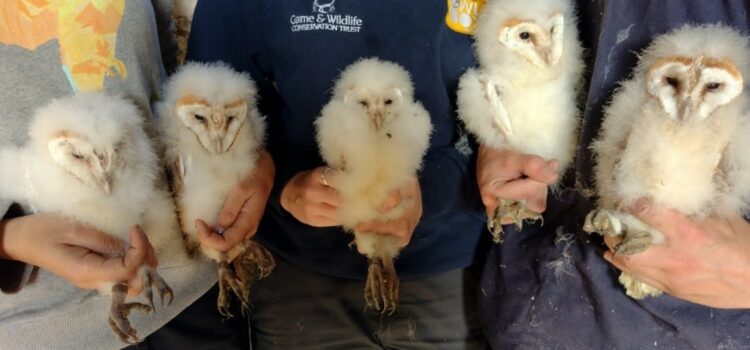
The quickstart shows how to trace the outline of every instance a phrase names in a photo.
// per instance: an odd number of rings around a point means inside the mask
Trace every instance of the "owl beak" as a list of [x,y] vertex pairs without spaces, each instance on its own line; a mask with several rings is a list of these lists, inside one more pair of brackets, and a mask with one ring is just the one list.
[[379,130],[381,126],[383,123],[383,113],[381,112],[376,112],[372,118],[375,128]]
[[102,176],[97,176],[96,181],[99,188],[108,195],[111,194],[111,190],[112,186],[111,185],[112,181],[111,177],[107,174],[103,174]]

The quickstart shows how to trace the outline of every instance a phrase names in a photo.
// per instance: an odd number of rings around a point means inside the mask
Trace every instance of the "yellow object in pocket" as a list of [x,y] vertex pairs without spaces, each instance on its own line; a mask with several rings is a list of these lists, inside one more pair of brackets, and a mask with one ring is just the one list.
[[465,34],[473,34],[478,16],[481,10],[485,4],[486,0],[447,0],[448,8],[448,12],[445,19],[448,27],[457,32]]

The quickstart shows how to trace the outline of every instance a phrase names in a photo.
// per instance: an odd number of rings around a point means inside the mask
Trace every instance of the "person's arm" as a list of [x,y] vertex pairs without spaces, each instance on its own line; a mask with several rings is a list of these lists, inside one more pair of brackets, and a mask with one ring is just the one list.
[[[673,296],[696,303],[718,308],[750,308],[750,224],[740,214],[727,218],[707,218],[700,221],[696,221],[672,210],[652,206],[649,202],[641,200],[631,209],[631,213],[647,224],[657,229],[666,236],[665,243],[653,245],[643,252],[632,256],[615,255],[610,251],[605,252],[604,258],[613,264],[617,268],[630,274],[639,280],[655,287]],[[607,239],[608,246],[613,247],[620,242],[616,239]]]
[[0,259],[22,262],[42,268],[62,277],[78,287],[85,289],[94,289],[103,281],[130,281],[129,295],[138,294],[137,270],[142,264],[157,265],[153,248],[140,228],[135,227],[130,231],[130,245],[116,238],[54,214],[35,214],[0,220]]

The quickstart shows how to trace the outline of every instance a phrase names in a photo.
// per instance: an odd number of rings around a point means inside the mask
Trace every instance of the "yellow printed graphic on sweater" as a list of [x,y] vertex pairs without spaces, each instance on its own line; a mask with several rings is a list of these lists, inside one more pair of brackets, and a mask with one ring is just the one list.
[[125,0],[1,0],[0,5],[0,44],[15,45],[32,51],[51,40],[57,39],[60,47],[60,57],[63,68],[74,90],[87,91],[98,91],[103,89],[105,76],[116,77],[123,79],[127,77],[127,71],[124,63],[115,56],[116,38],[124,10]]
[[476,21],[481,10],[487,0],[447,0],[448,6],[448,12],[445,19],[448,27],[457,32],[465,34],[473,34],[476,26]]

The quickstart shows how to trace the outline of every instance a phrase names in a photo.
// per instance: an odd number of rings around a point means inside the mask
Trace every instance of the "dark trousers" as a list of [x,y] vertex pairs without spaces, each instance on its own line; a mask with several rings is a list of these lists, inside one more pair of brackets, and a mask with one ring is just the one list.
[[279,349],[347,349],[484,349],[486,343],[479,324],[477,306],[477,288],[479,273],[477,268],[460,269],[416,280],[401,281],[398,310],[392,315],[384,315],[365,309],[363,295],[364,281],[342,279],[310,272],[278,259],[278,265],[269,277],[258,282],[251,293],[251,300],[254,307],[251,317],[253,346],[254,350]]

